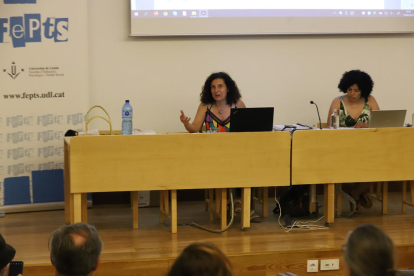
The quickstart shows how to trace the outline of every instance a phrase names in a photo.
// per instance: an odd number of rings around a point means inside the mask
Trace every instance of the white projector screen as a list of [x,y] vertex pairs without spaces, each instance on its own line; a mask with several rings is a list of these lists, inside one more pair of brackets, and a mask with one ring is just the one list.
[[344,33],[414,33],[414,0],[131,0],[131,36],[205,35],[247,35],[270,34],[321,34]]

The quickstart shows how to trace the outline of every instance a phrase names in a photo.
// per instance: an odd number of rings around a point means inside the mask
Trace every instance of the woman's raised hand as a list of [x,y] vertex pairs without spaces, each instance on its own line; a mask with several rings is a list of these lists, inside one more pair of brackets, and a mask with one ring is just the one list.
[[181,122],[185,125],[189,124],[189,123],[191,119],[192,118],[188,118],[187,115],[186,117],[183,111],[181,110],[180,109],[181,114],[180,118]]

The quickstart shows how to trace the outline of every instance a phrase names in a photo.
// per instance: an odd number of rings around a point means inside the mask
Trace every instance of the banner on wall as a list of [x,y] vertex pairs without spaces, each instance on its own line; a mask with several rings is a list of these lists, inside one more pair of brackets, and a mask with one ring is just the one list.
[[24,205],[33,206],[34,211],[38,205],[64,201],[63,174],[64,161],[63,138],[68,129],[82,130],[83,126],[83,113],[88,107],[87,7],[87,0],[0,0],[0,210],[13,210],[9,206]]

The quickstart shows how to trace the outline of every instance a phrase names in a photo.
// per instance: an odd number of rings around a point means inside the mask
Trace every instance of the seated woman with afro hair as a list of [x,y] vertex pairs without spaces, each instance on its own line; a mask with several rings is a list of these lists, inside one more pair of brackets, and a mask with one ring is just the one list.
[[[341,93],[342,92],[347,94],[334,99],[331,105],[328,116],[327,125],[330,126],[331,122],[331,115],[334,109],[339,110],[339,127],[368,128],[371,117],[371,111],[380,109],[375,99],[371,94],[374,84],[370,76],[365,72],[358,70],[354,70],[344,73],[338,87]],[[370,183],[353,183],[347,185],[351,197],[357,202],[356,213],[361,213],[361,207],[368,208],[372,208],[372,200],[367,190],[370,188]]]
[[379,110],[379,106],[375,99],[371,94],[374,84],[370,76],[365,72],[358,70],[353,70],[344,73],[338,87],[340,91],[346,94],[335,98],[331,104],[328,116],[327,125],[331,126],[331,115],[334,109],[338,110],[339,118],[339,127],[368,128],[371,117],[371,112],[374,110]]

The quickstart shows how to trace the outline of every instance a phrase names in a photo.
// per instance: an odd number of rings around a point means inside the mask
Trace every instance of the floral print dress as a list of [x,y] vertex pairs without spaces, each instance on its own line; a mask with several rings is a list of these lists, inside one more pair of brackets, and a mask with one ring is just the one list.
[[342,127],[353,127],[358,121],[362,121],[364,123],[369,124],[371,116],[371,115],[369,104],[367,99],[365,102],[365,104],[363,109],[360,115],[357,119],[352,118],[348,113],[345,107],[342,96],[341,98],[340,96],[340,103],[339,122],[339,126]]

